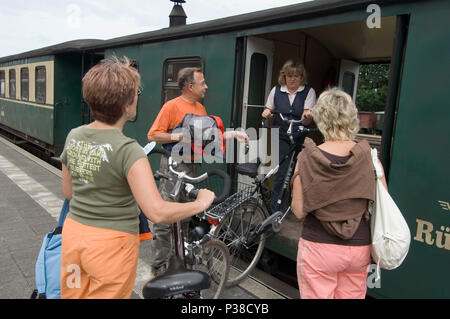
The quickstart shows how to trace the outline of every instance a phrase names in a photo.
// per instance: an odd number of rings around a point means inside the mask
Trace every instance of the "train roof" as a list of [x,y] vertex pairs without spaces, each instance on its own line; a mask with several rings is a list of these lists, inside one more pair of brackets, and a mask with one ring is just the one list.
[[0,63],[30,58],[56,54],[60,53],[71,52],[79,52],[85,50],[85,48],[90,46],[97,45],[105,41],[106,40],[92,39],[82,39],[78,40],[74,40],[33,50],[21,53],[0,58]]
[[[244,29],[268,26],[272,24],[286,23],[302,19],[332,14],[357,9],[366,9],[367,5],[373,3],[373,0],[316,0],[292,5],[258,11],[209,21],[164,28],[159,30],[150,31],[106,40],[90,39],[74,40],[18,54],[0,58],[0,63],[29,58],[68,52],[76,52],[97,50],[143,43],[172,40],[180,38],[226,32],[238,31]],[[417,0],[380,0],[376,2],[379,5],[410,2],[419,1]]]
[[[365,11],[368,5],[373,3],[373,0],[316,0],[292,5],[258,11],[209,21],[164,28],[159,30],[140,33],[111,39],[91,46],[86,49],[95,49],[117,47],[131,45],[138,43],[145,43],[172,40],[180,38],[205,35],[217,33],[229,32],[252,28],[263,27],[275,24],[292,22],[301,19],[309,18],[343,12],[356,9],[362,9]],[[399,3],[414,2],[419,0],[381,0],[376,3],[380,5]]]

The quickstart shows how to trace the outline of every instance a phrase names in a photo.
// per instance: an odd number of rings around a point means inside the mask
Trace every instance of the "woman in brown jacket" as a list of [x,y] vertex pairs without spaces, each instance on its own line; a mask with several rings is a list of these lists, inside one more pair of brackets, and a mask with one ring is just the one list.
[[297,266],[297,275],[301,298],[364,298],[366,293],[367,270],[370,263],[371,237],[369,216],[367,208],[369,200],[375,200],[375,178],[369,144],[364,140],[356,144],[353,139],[359,128],[356,106],[348,94],[338,89],[330,89],[321,94],[312,112],[313,118],[326,141],[318,146],[310,139],[305,140],[305,149],[300,153],[292,180],[293,188],[292,208],[298,219],[304,218],[303,231],[298,245]]

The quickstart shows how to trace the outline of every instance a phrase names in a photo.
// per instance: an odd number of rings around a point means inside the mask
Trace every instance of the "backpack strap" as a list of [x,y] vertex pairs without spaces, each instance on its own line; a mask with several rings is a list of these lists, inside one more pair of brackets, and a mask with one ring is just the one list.
[[69,211],[70,204],[70,200],[66,199],[64,199],[64,201],[60,214],[57,225],[57,227],[62,227],[64,223],[66,217]]
[[37,259],[35,266],[35,281],[37,293],[38,298],[41,299],[41,294],[45,294],[46,288],[45,264],[45,250],[51,237],[51,233],[47,233],[42,243]]
[[381,167],[378,161],[377,149],[373,148],[374,149],[371,149],[372,162],[373,162],[374,169],[376,173],[376,177],[379,179],[381,179],[383,176],[383,172]]
[[226,148],[226,144],[224,138],[224,125],[222,120],[220,117],[212,115],[209,116],[214,119],[218,127],[219,131],[219,137],[221,144],[221,148],[222,154],[225,154]]

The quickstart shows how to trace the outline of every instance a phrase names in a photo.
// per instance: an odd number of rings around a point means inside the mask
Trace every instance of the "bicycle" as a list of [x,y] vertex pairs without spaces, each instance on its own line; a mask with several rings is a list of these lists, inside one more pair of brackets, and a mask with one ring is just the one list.
[[[145,299],[192,299],[207,298],[218,299],[224,290],[229,271],[229,252],[227,246],[222,242],[214,239],[199,227],[193,228],[188,237],[184,237],[180,220],[172,225],[173,229],[175,248],[175,254],[170,258],[168,269],[162,274],[148,281],[143,288],[143,295]],[[219,203],[228,196],[231,186],[230,177],[223,171],[216,169],[211,170],[197,177],[188,176],[185,172],[179,172],[175,170],[177,163],[166,149],[152,149],[148,155],[159,153],[168,158],[170,175],[159,171],[154,172],[155,181],[164,178],[171,180],[177,179],[171,195],[174,199],[180,191],[184,191],[189,197],[196,199],[198,191],[193,184],[197,184],[213,176],[219,176],[223,181],[223,190],[221,195],[215,198],[213,204]]]
[[[214,232],[213,237],[224,242],[228,246],[231,257],[231,269],[226,286],[234,286],[241,282],[255,268],[261,257],[267,237],[272,233],[277,233],[281,230],[284,219],[291,210],[290,206],[282,212],[282,200],[286,193],[295,165],[296,144],[294,137],[294,133],[304,136],[318,129],[311,129],[302,125],[304,120],[288,120],[282,113],[273,112],[289,125],[287,132],[291,146],[289,153],[272,169],[263,177],[258,176],[258,169],[259,163],[252,163],[240,164],[236,166],[237,173],[254,179],[250,184],[238,183],[238,190],[220,204],[206,211],[205,214],[211,218],[218,220],[218,225]],[[277,200],[277,209],[275,213],[269,215],[271,199],[270,191],[265,185],[268,179],[276,173],[282,163],[289,159],[289,166],[284,178],[283,186]],[[263,127],[265,127],[263,119]]]

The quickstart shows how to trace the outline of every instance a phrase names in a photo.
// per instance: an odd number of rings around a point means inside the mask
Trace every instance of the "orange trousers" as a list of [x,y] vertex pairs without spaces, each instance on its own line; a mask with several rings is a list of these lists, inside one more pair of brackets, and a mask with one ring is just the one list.
[[67,217],[64,224],[62,235],[61,266],[61,299],[127,299],[131,297],[135,281],[139,250],[139,234],[134,235],[124,232],[94,227],[82,224]]
[[367,277],[370,260],[371,245],[361,246],[348,246],[320,243],[312,242],[300,238],[298,246],[297,263],[297,276],[301,299],[361,299],[365,298],[367,287]]

